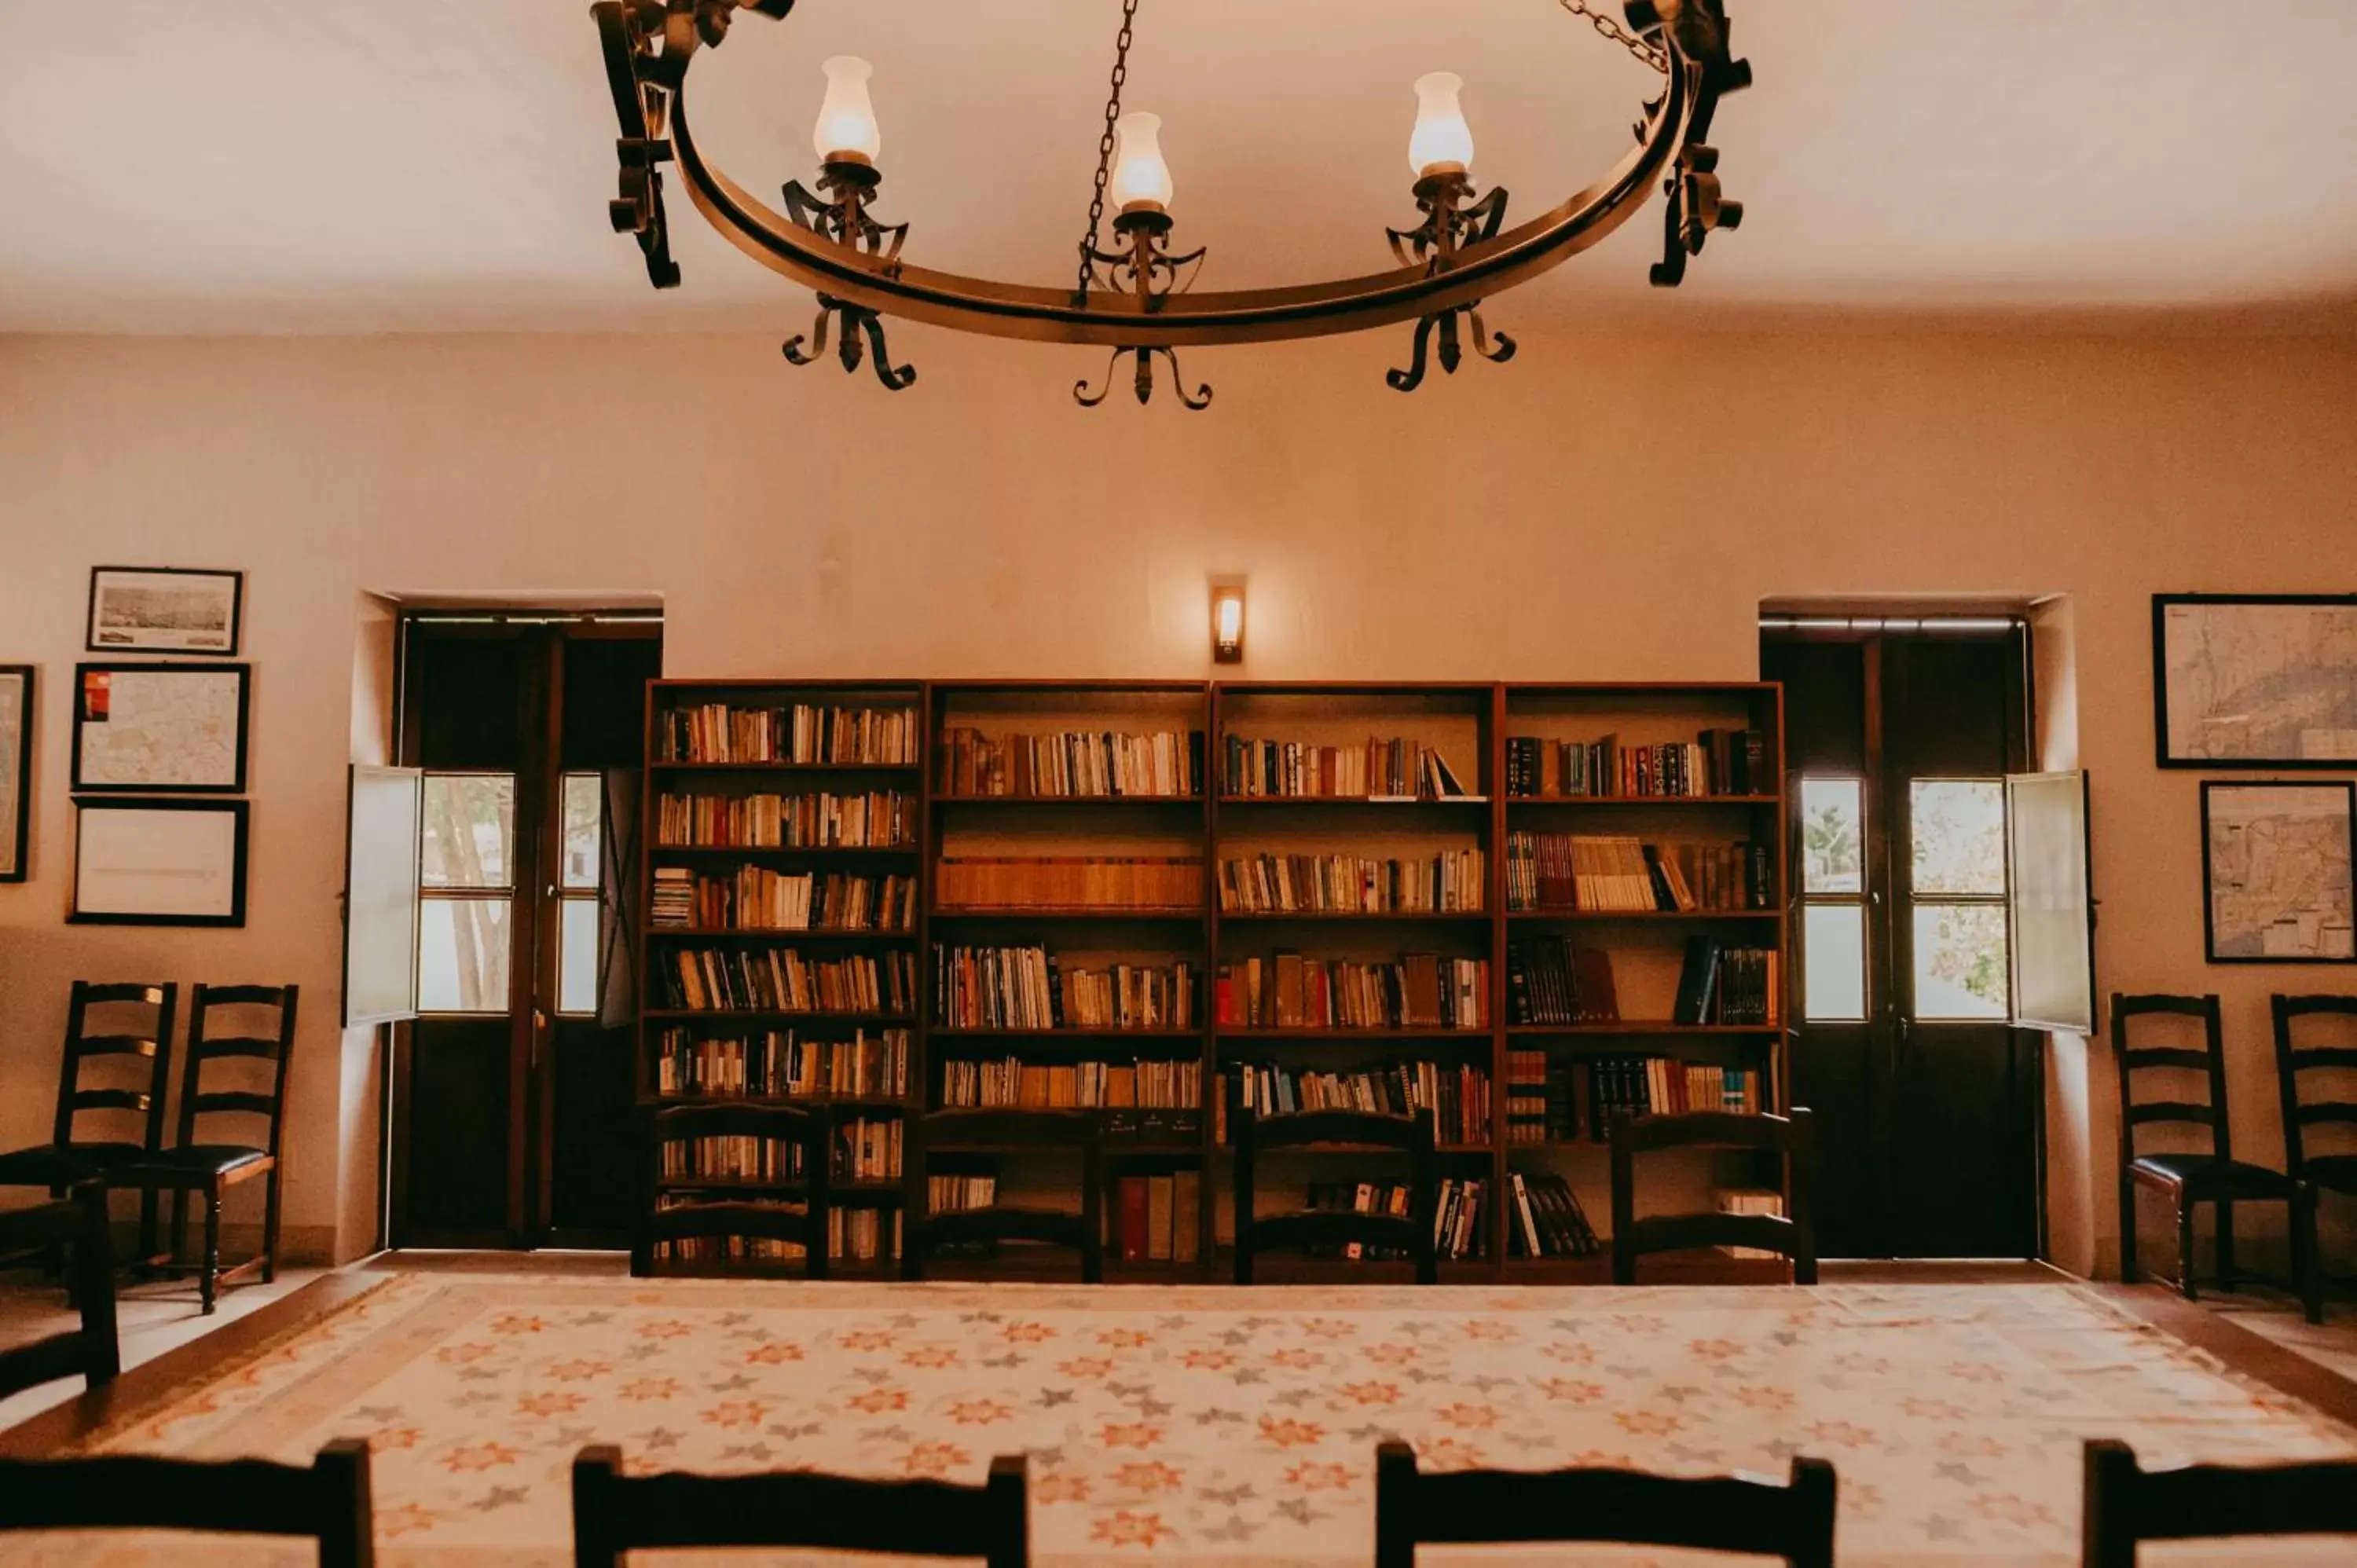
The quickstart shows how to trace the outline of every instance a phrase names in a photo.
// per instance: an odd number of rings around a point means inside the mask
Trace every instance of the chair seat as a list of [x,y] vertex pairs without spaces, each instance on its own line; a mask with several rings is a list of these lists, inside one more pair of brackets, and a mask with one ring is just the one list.
[[2311,1157],[2303,1162],[2302,1176],[2317,1187],[2350,1194],[2357,1194],[2357,1153]]
[[70,1186],[74,1180],[109,1174],[126,1164],[145,1158],[148,1152],[142,1145],[129,1143],[95,1143],[63,1145],[49,1144],[23,1148],[0,1155],[0,1186],[14,1187]]
[[191,1144],[163,1151],[108,1172],[111,1180],[127,1186],[174,1186],[221,1177],[267,1164],[270,1158],[266,1150],[243,1145]]
[[2133,1161],[2129,1169],[2136,1175],[2184,1188],[2188,1195],[2204,1199],[2218,1197],[2255,1199],[2289,1198],[2294,1191],[2290,1178],[2281,1172],[2240,1161],[2221,1161],[2213,1155],[2200,1154],[2162,1154],[2141,1156]]

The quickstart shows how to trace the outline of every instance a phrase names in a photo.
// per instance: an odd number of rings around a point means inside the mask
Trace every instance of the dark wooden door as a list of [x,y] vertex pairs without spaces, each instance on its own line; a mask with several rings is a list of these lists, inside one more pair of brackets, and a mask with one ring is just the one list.
[[1820,1248],[1832,1256],[2023,1258],[2037,1253],[2039,1036],[2010,1026],[2004,777],[2025,767],[2029,715],[2027,628],[1996,620],[1899,631],[1880,624],[1770,630],[1763,638],[1763,672],[1785,682],[1791,767],[1800,1037],[1793,1066],[1794,1098],[1818,1116]]
[[629,950],[615,923],[628,904],[610,833],[633,833],[644,684],[660,672],[660,624],[583,617],[419,617],[404,625],[401,701],[403,761],[423,769],[418,1016],[395,1033],[389,1174],[393,1245],[467,1247],[624,1245],[631,1206],[632,1091],[626,969],[617,973],[610,955]]

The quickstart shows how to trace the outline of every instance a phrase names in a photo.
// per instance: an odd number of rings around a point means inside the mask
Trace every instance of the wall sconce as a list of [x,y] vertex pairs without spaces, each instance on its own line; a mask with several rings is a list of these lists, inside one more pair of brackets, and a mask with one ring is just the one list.
[[1244,629],[1244,579],[1240,576],[1212,578],[1211,600],[1212,657],[1214,663],[1235,664],[1243,661]]

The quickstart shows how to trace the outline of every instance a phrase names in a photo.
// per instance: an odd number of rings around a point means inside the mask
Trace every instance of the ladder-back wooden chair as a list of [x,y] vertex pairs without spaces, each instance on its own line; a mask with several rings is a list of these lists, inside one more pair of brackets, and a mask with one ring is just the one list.
[[[203,1313],[215,1312],[220,1286],[256,1274],[266,1283],[275,1278],[280,1238],[283,1142],[287,1083],[297,1022],[299,986],[197,986],[192,1000],[175,1145],[109,1174],[114,1186],[173,1193],[174,1210],[169,1254],[148,1262],[158,1272],[196,1273]],[[221,1261],[221,1213],[225,1192],[258,1178],[265,1184],[262,1242],[257,1255],[224,1270]],[[244,1059],[265,1064],[270,1087],[263,1090],[215,1088],[223,1065]],[[270,1032],[252,1035],[219,1033],[217,1015],[221,1009],[261,1009],[274,1015]],[[259,1142],[199,1141],[199,1132],[225,1117],[260,1120],[264,1133]],[[192,1195],[204,1205],[202,1251],[193,1262],[187,1258],[188,1203]]]
[[[173,983],[97,983],[77,981],[71,988],[50,1142],[0,1154],[0,1186],[45,1187],[56,1198],[79,1180],[99,1176],[155,1154],[162,1147],[178,987]],[[121,1057],[145,1062],[145,1083],[137,1087],[85,1083],[85,1073]],[[140,1246],[143,1255],[156,1249],[156,1200],[153,1192],[143,1194]],[[91,1114],[116,1118],[112,1136],[87,1137],[79,1120]],[[124,1136],[123,1117],[136,1117],[135,1135]],[[102,1009],[113,1026],[91,1016]]]
[[[2215,1205],[2217,1273],[2221,1288],[2253,1276],[2236,1270],[2233,1250],[2233,1206],[2237,1202],[2284,1202],[2289,1207],[2294,1294],[2301,1296],[2311,1321],[2319,1321],[2321,1310],[2307,1241],[2312,1230],[2313,1189],[2281,1172],[2235,1158],[2233,1154],[2219,998],[2215,995],[2114,994],[2111,1028],[2119,1093],[2119,1195],[2123,1281],[2133,1283],[2139,1278],[2135,1197],[2139,1185],[2160,1191],[2175,1204],[2179,1272],[2175,1283],[2188,1301],[2198,1298],[2193,1262],[2193,1223],[2200,1204]],[[2131,1045],[2131,1020],[2148,1017],[2195,1018],[2203,1027],[2201,1047]],[[2207,1088],[2204,1101],[2158,1100],[2138,1103],[2134,1088],[2137,1073],[2162,1070],[2201,1074]],[[2207,1133],[2207,1151],[2137,1154],[2136,1129],[2156,1124],[2184,1124]]]
[[130,1530],[312,1539],[317,1541],[318,1568],[369,1568],[372,1562],[372,1509],[369,1446],[364,1439],[341,1439],[323,1446],[307,1466],[253,1459],[201,1461],[140,1455],[113,1455],[53,1459],[0,1459],[0,1531]]
[[[904,1150],[904,1162],[910,1173],[911,1216],[903,1238],[902,1273],[908,1280],[922,1279],[928,1259],[942,1248],[1019,1241],[1067,1248],[1078,1254],[1083,1283],[1099,1283],[1103,1279],[1104,1163],[1101,1117],[1092,1111],[989,1109],[940,1111],[914,1119],[912,1146]],[[981,1208],[934,1212],[929,1200],[919,1206],[932,1154],[1028,1152],[1036,1150],[1070,1151],[1079,1161],[1082,1209],[1078,1212],[997,1203]]]
[[1409,1444],[1389,1440],[1377,1448],[1375,1568],[1414,1568],[1418,1544],[1602,1543],[1686,1549],[1779,1558],[1794,1568],[1833,1568],[1837,1482],[1835,1467],[1824,1460],[1794,1456],[1788,1485],[1739,1477],[1672,1477],[1622,1469],[1578,1468],[1542,1471],[1460,1470],[1423,1474]]
[[90,1390],[102,1387],[119,1375],[120,1357],[106,1187],[92,1178],[75,1185],[68,1199],[0,1213],[0,1259],[32,1251],[52,1256],[62,1250],[68,1261],[68,1277],[81,1323],[73,1328],[0,1349],[0,1399],[59,1378],[81,1375]]
[[[1790,1260],[1794,1284],[1813,1285],[1818,1279],[1811,1192],[1812,1116],[1806,1108],[1795,1107],[1788,1116],[1710,1112],[1623,1118],[1613,1122],[1610,1133],[1613,1277],[1617,1284],[1636,1284],[1639,1259],[1647,1254],[1718,1246],[1742,1246],[1781,1254]],[[1719,1212],[1636,1217],[1634,1191],[1636,1155],[1667,1149],[1749,1149],[1775,1155],[1784,1168],[1785,1215],[1741,1215]]]
[[[2357,1097],[2324,1089],[2312,1095],[2303,1092],[2303,1074],[2316,1075],[2309,1081],[2329,1083],[2336,1073],[2346,1082],[2357,1082],[2357,994],[2276,995],[2271,999],[2287,1175],[2310,1188],[2309,1249],[2311,1275],[2320,1289],[2325,1266],[2317,1237],[2316,1202],[2323,1190],[2357,1197]],[[2336,1042],[2298,1046],[2294,1039],[2296,1024],[2302,1018],[2344,1021]],[[2338,1129],[2338,1146],[2319,1153],[2311,1144],[2310,1130]]]
[[2089,1440],[2083,1448],[2083,1568],[2136,1568],[2139,1542],[2298,1535],[2357,1535],[2357,1460],[2341,1459],[2248,1466],[2201,1465],[2147,1472],[2125,1442]]
[[625,1552],[662,1549],[776,1547],[935,1558],[982,1559],[988,1568],[1024,1568],[1028,1561],[1026,1458],[1018,1455],[993,1458],[985,1484],[974,1487],[930,1479],[882,1480],[802,1471],[715,1476],[677,1473],[624,1476],[619,1448],[600,1445],[581,1450],[572,1470],[576,1568],[622,1568]]
[[[1427,1106],[1410,1117],[1347,1110],[1320,1110],[1262,1116],[1234,1092],[1229,1120],[1235,1140],[1234,1177],[1232,1189],[1234,1283],[1252,1284],[1256,1256],[1262,1251],[1355,1244],[1397,1250],[1412,1259],[1417,1284],[1433,1284],[1437,1279],[1437,1187],[1435,1115]],[[1304,1209],[1264,1215],[1254,1213],[1260,1160],[1270,1150],[1314,1146],[1349,1147],[1404,1152],[1410,1157],[1409,1213],[1403,1215],[1348,1209]]]
[[[649,1115],[647,1195],[632,1250],[632,1273],[692,1273],[701,1264],[657,1257],[661,1245],[700,1241],[790,1244],[802,1248],[805,1276],[817,1280],[828,1274],[831,1196],[831,1123],[823,1106],[697,1103],[662,1107]],[[800,1174],[759,1181],[670,1175],[665,1171],[665,1148],[670,1145],[719,1137],[759,1139],[798,1150]]]

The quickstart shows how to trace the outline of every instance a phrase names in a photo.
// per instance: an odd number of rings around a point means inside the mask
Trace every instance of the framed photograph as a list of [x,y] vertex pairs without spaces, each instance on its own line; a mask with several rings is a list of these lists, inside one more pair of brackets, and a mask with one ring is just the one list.
[[2161,768],[2357,768],[2357,596],[2155,595],[2153,618],[2157,758]]
[[248,802],[178,800],[76,800],[76,840],[71,923],[165,926],[241,927],[245,923]]
[[85,647],[94,652],[186,653],[234,656],[241,638],[242,572],[102,566],[92,568]]
[[71,787],[77,791],[199,792],[239,793],[244,789],[249,666],[242,663],[85,663],[77,665]]
[[2357,962],[2357,902],[2352,902],[2352,854],[2357,836],[2357,786],[2348,783],[2211,781],[2201,784],[2206,943],[2210,962]]
[[27,665],[0,665],[0,883],[24,882],[27,875],[34,681],[34,667]]

